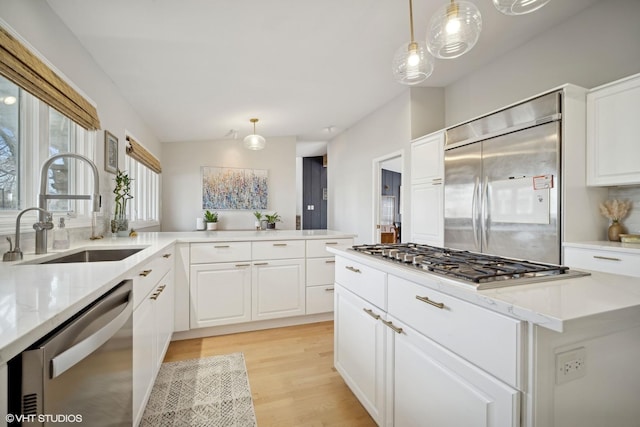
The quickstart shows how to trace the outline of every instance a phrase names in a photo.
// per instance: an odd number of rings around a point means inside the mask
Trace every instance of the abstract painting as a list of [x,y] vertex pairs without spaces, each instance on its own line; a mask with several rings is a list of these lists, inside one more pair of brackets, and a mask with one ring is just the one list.
[[202,166],[202,209],[244,210],[267,209],[268,195],[268,171],[259,169],[246,169],[219,167],[212,167]]

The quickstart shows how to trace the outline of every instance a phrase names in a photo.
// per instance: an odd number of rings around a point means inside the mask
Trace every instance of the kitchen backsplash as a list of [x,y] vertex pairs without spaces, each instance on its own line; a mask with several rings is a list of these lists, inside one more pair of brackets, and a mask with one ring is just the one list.
[[631,210],[626,218],[622,222],[629,233],[640,234],[640,186],[627,186],[623,187],[610,187],[608,194],[609,199],[631,200],[632,204]]

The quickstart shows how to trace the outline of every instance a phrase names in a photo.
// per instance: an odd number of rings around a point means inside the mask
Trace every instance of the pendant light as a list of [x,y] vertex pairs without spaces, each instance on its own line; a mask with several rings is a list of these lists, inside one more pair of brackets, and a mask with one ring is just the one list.
[[548,3],[551,0],[493,0],[494,6],[502,13],[506,15],[521,15],[529,13],[539,9]]
[[260,120],[257,118],[251,118],[250,121],[253,125],[253,134],[249,135],[244,138],[244,147],[251,150],[260,150],[265,148],[266,142],[265,138],[261,136],[256,134],[255,129],[255,124]]
[[414,85],[423,81],[431,75],[433,71],[433,63],[423,43],[419,43],[414,40],[412,0],[409,0],[410,34],[410,43],[406,43],[399,47],[394,56],[392,64],[392,70],[395,78],[399,83],[409,85]]
[[478,40],[482,25],[482,20],[480,12],[474,4],[466,1],[457,1],[451,0],[450,4],[446,4],[439,8],[431,19],[427,35],[427,46],[430,53],[437,58],[446,59],[456,58],[471,50]]

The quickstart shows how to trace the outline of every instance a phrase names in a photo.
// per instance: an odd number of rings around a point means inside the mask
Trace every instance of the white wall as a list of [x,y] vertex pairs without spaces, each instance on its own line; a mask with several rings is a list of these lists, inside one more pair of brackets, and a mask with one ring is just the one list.
[[[278,229],[295,229],[296,199],[296,141],[294,137],[268,138],[266,148],[257,152],[245,149],[241,140],[225,140],[193,142],[175,142],[163,144],[163,154],[166,161],[163,166],[163,216],[162,231],[195,231],[196,217],[202,217],[202,199],[201,166],[240,168],[267,169],[269,186],[268,209],[262,212],[277,211],[282,217],[282,222],[277,224]],[[219,214],[219,229],[253,229],[255,220],[252,210],[216,210]]]
[[518,48],[506,53],[499,59],[482,68],[475,70],[466,77],[446,87],[445,94],[446,122],[448,126],[462,122],[566,83],[570,83],[587,88],[591,88],[636,73],[640,71],[640,0],[602,0],[562,24],[544,33]]

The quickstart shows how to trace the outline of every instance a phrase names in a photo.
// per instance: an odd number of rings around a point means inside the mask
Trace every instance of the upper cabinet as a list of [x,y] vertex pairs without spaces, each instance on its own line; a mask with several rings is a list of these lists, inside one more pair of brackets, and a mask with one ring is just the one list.
[[640,73],[593,89],[587,95],[587,185],[594,186],[608,186],[640,184],[640,117]]
[[411,184],[428,183],[436,181],[442,181],[444,173],[444,131],[439,131],[414,140],[411,145]]

